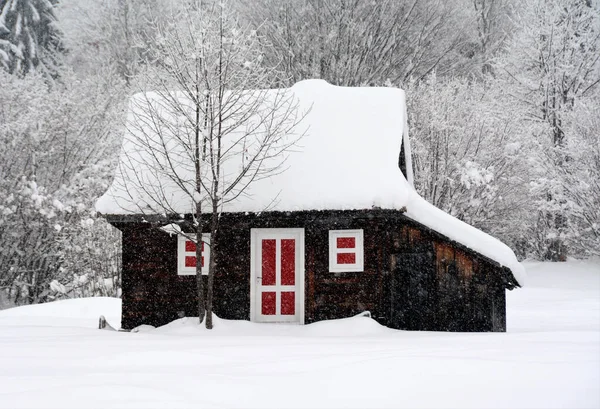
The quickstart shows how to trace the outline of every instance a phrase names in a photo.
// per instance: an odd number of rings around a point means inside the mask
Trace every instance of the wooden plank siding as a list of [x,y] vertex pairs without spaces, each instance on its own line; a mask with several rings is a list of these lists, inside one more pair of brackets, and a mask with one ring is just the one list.
[[[505,289],[514,287],[514,278],[507,269],[419,224],[406,217],[399,211],[373,209],[361,211],[330,211],[274,212],[259,214],[223,214],[220,225],[220,246],[212,249],[212,257],[216,257],[214,311],[218,316],[228,319],[250,319],[250,232],[252,228],[305,228],[305,322],[348,317],[368,310],[377,321],[393,328],[413,330],[474,331],[506,331]],[[158,219],[142,222],[140,216],[110,216],[106,218],[123,232],[123,294],[122,327],[127,330],[143,324],[163,325],[179,317],[197,315],[196,276],[177,276],[177,238],[156,228],[173,220]],[[329,273],[328,230],[364,229],[364,271],[353,273]],[[181,226],[191,230],[190,217]]]

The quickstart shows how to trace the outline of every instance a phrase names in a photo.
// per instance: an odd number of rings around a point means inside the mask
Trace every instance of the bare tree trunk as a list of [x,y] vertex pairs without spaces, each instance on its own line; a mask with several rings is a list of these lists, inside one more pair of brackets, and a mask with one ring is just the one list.
[[[567,228],[567,221],[565,215],[563,214],[564,210],[559,209],[550,213],[548,216],[551,224],[556,232],[557,237],[551,239],[548,245],[546,256],[548,260],[556,262],[561,261],[566,261],[567,253],[567,248],[562,237],[560,235]],[[552,91],[552,115],[551,124],[553,132],[553,144],[555,148],[560,148],[564,147],[565,141],[565,135],[562,126],[562,122],[557,111],[562,108],[560,105],[560,100],[557,96],[557,91],[553,86]],[[559,155],[556,165],[559,169],[564,166],[564,162],[561,151]],[[551,192],[549,194],[550,200],[554,199]],[[558,199],[562,204],[565,199]]]
[[207,290],[207,306],[206,329],[213,329],[212,315],[213,307],[214,285],[214,279],[217,266],[217,251],[215,251],[218,241],[218,226],[219,220],[218,207],[218,203],[213,203],[213,210],[211,228],[211,255],[210,259]]
[[205,310],[204,285],[202,270],[202,233],[201,210],[201,203],[199,200],[196,204],[196,223],[197,221],[196,230],[196,276],[198,303],[198,315],[200,324],[204,320]]
[[[195,217],[196,225],[196,276],[198,303],[198,314],[200,324],[204,320],[205,309],[204,286],[202,271],[202,250],[203,246],[202,227],[202,210],[201,199],[199,196],[196,201]],[[200,141],[201,137],[200,126],[200,106],[196,103],[195,116],[195,161],[196,191],[199,195],[202,189],[201,180],[201,174]],[[198,87],[196,84],[196,95],[200,94]]]
[[[224,37],[223,16],[223,9],[221,9],[219,19],[219,50],[218,73],[218,99],[217,103],[218,109],[217,140],[217,151],[215,156],[211,146],[211,158],[216,159],[211,161],[211,165],[213,174],[212,193],[211,243],[212,248],[216,248],[218,241],[219,205],[220,201],[219,194],[219,183],[222,157],[221,154],[221,148],[223,133],[223,96],[225,85],[223,74],[223,56],[224,46],[223,41]],[[211,255],[209,267],[207,302],[207,312],[206,329],[213,329],[212,317],[212,313],[214,289],[214,277],[216,269],[216,250]]]

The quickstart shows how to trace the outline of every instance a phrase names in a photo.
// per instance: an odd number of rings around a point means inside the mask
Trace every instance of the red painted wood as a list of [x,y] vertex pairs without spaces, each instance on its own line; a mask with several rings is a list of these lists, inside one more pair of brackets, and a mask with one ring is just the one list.
[[355,264],[356,262],[356,254],[354,253],[338,253],[337,256],[337,264]]
[[261,305],[262,315],[276,315],[276,292],[262,292],[262,301]]
[[356,247],[356,243],[355,237],[338,237],[337,240],[337,248],[354,248]]
[[295,239],[281,239],[281,285],[295,285]]
[[195,252],[196,250],[196,246],[194,242],[189,240],[186,240],[185,245],[185,251],[188,252]]
[[[196,267],[196,260],[197,260],[195,256],[186,256],[185,259],[185,267]],[[204,265],[204,255],[201,259],[201,267],[205,266]]]
[[[185,245],[185,252],[196,252],[196,246],[194,242],[189,240],[186,240]],[[204,250],[204,242],[202,242],[201,249],[203,252]]]
[[295,315],[295,292],[281,292],[281,315]]
[[185,259],[185,267],[195,267],[196,265],[196,257],[194,256],[186,256]]
[[266,240],[262,240],[262,269],[261,273],[262,279],[262,285],[276,285],[276,239],[268,239]]

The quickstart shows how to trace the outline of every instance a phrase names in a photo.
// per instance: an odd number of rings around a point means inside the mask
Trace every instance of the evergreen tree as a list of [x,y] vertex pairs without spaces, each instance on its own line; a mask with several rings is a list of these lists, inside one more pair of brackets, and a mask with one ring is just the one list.
[[0,0],[0,65],[10,73],[23,74],[33,71],[39,71],[47,75],[56,76],[56,52],[61,50],[61,33],[56,24],[54,7],[59,0]]

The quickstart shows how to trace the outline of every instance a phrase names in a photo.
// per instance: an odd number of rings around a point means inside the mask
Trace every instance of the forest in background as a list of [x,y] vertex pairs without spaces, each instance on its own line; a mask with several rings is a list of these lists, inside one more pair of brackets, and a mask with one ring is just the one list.
[[[255,61],[277,70],[266,86],[286,87],[306,78],[322,78],[333,84],[345,86],[394,86],[406,89],[416,190],[432,204],[506,242],[521,258],[562,261],[568,256],[582,258],[600,254],[600,5],[598,0],[353,0],[205,0],[201,3],[225,7],[232,22],[231,41],[245,31],[260,40]],[[128,97],[145,89],[145,81],[156,69],[164,39],[154,27],[184,25],[187,7],[197,7],[199,0],[137,0],[0,0],[0,308],[68,297],[120,294],[120,234],[94,212],[94,202],[109,186],[120,149]]]

